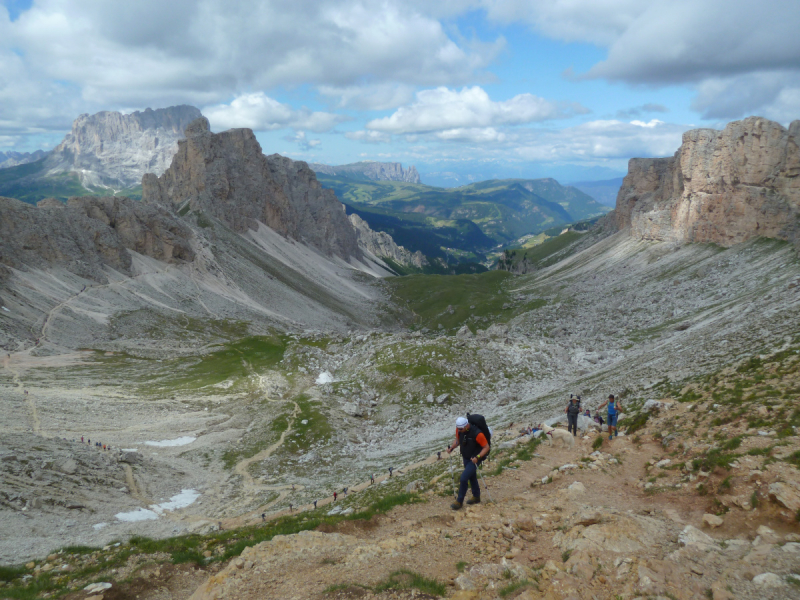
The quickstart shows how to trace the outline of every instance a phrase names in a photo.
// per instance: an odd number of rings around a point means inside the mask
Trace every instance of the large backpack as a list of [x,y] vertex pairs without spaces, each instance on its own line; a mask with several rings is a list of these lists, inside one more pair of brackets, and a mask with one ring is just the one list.
[[492,436],[491,431],[487,424],[485,419],[483,415],[477,414],[473,414],[467,413],[467,419],[470,425],[475,427],[481,431],[486,438],[487,442],[491,447],[491,438]]

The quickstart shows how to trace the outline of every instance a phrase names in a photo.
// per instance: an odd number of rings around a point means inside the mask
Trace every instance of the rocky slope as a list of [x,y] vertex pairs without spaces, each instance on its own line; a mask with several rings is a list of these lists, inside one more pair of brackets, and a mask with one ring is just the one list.
[[30,163],[44,158],[48,154],[42,150],[38,150],[32,153],[28,152],[18,152],[12,151],[4,152],[0,152],[0,169]]
[[103,111],[94,115],[83,114],[74,121],[71,133],[48,155],[45,164],[44,176],[52,176],[61,173],[76,173],[84,187],[105,187],[123,189],[138,185],[145,173],[162,174],[169,165],[187,125],[193,120],[201,116],[200,110],[192,106],[183,105],[154,110],[148,109],[125,115],[118,112]]
[[787,130],[779,124],[759,117],[752,117],[726,125],[723,131],[701,129],[685,132],[681,146],[673,158],[633,159],[617,198],[616,217],[619,228],[629,228],[632,235],[641,239],[668,241],[711,242],[727,246],[758,236],[782,239],[797,242],[800,238],[800,121],[794,121]]
[[141,203],[124,197],[85,197],[71,199],[65,204],[56,200],[42,200],[36,207],[10,198],[0,198],[0,267],[19,269],[30,268],[60,268],[98,283],[108,283],[106,266],[126,275],[132,275],[132,260],[131,251],[167,263],[181,263],[193,260],[192,231],[186,224],[160,207]]
[[373,161],[362,161],[357,163],[336,166],[332,166],[318,163],[312,163],[308,166],[318,173],[334,176],[356,179],[365,179],[377,181],[396,181],[421,184],[419,173],[413,164],[405,170],[400,163],[385,163]]
[[343,207],[332,191],[323,189],[307,164],[276,155],[265,157],[251,129],[235,129],[216,134],[210,132],[207,119],[203,117],[192,122],[186,129],[186,140],[179,142],[177,152],[168,170],[160,177],[148,173],[142,180],[142,202],[162,205],[178,211],[199,211],[226,224],[239,233],[257,229],[259,221],[283,236],[303,242],[328,255],[334,255],[347,260],[361,257],[354,229],[348,220]]
[[388,233],[373,231],[366,222],[356,214],[350,214],[349,219],[356,231],[359,245],[364,251],[369,252],[379,258],[388,258],[402,265],[421,268],[428,264],[426,257],[419,251],[412,253],[402,246],[398,246]]

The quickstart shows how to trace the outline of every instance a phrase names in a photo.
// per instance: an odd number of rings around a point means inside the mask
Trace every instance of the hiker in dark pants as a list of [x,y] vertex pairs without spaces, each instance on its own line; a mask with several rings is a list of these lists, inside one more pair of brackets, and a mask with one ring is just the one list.
[[334,492],[333,495],[333,499],[334,503],[335,503],[337,499],[337,494],[338,496],[337,492]]
[[261,514],[262,522],[265,522],[265,513],[263,513]]
[[490,450],[488,441],[483,433],[476,427],[472,427],[466,417],[458,417],[456,421],[456,434],[455,441],[446,449],[449,455],[456,446],[459,446],[465,470],[461,473],[458,499],[450,506],[453,510],[461,509],[468,487],[472,488],[472,498],[466,503],[475,504],[480,503],[480,490],[477,472],[477,467],[486,457]]
[[578,398],[571,396],[569,405],[567,406],[565,410],[568,420],[568,432],[572,432],[574,437],[577,435],[577,427],[578,417],[580,414],[581,410]]
[[314,509],[318,508],[317,507],[317,502],[319,501],[315,500],[313,502]]

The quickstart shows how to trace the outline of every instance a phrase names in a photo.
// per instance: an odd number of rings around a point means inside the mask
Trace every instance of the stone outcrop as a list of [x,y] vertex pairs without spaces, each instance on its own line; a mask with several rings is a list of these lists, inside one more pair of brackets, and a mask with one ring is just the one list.
[[386,163],[373,161],[363,161],[355,163],[337,166],[333,166],[317,163],[308,165],[317,173],[348,178],[365,179],[377,181],[398,181],[412,183],[421,183],[419,173],[413,165],[404,170],[401,163],[393,162]]
[[787,130],[779,124],[759,117],[729,123],[723,131],[701,129],[685,132],[681,146],[673,157],[650,159],[633,158],[617,198],[616,215],[618,228],[629,228],[635,238],[667,241],[708,242],[728,246],[759,236],[799,242],[800,235],[800,121],[794,121]]
[[304,162],[294,161],[276,154],[266,157],[251,129],[234,129],[217,134],[210,132],[207,119],[200,117],[186,128],[186,140],[181,141],[169,169],[160,177],[149,173],[142,178],[143,202],[165,206],[173,210],[199,211],[226,224],[239,233],[257,229],[260,221],[281,235],[305,243],[327,254],[347,259],[361,256],[354,230],[333,191],[322,188],[313,172]]
[[47,156],[44,173],[49,176],[64,172],[75,172],[84,186],[98,186],[122,189],[138,185],[144,173],[155,173],[159,175],[167,169],[177,149],[177,143],[189,123],[202,115],[196,107],[181,105],[156,110],[148,109],[125,115],[118,112],[105,111],[93,115],[83,114],[74,121],[71,133]]
[[38,150],[34,152],[18,152],[12,151],[4,152],[0,152],[0,169],[7,168],[19,165],[26,164],[43,159],[48,154],[42,150]]
[[402,265],[411,266],[417,268],[421,268],[429,264],[425,256],[419,251],[413,253],[402,246],[398,246],[390,235],[385,232],[377,232],[371,229],[367,223],[356,214],[350,214],[349,219],[356,231],[359,246],[363,249],[380,258],[387,258]]
[[131,274],[132,251],[163,261],[173,263],[193,260],[194,256],[190,241],[193,234],[189,227],[160,207],[145,204],[123,197],[75,197],[64,204],[54,199],[41,200],[36,207],[11,198],[0,198],[0,264],[19,269],[26,267],[43,268],[59,266],[79,275],[95,280],[106,280],[101,266],[106,265],[126,274]]

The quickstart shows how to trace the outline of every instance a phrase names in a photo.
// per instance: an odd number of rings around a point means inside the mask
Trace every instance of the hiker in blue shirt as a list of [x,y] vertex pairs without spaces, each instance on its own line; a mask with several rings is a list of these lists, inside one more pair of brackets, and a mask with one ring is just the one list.
[[622,410],[621,404],[615,398],[613,394],[608,397],[607,401],[598,407],[598,411],[607,405],[608,419],[609,440],[613,439],[613,437],[618,437],[617,424],[617,419],[618,415]]

